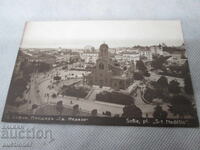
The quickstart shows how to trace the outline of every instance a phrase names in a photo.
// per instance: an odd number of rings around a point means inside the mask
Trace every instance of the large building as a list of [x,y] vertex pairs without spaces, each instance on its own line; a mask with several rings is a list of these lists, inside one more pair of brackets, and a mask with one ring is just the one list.
[[148,61],[152,61],[154,55],[163,55],[163,47],[160,45],[153,45],[155,46],[145,47],[141,47],[139,48],[140,58],[144,60],[146,59]]
[[136,63],[140,58],[140,53],[135,51],[122,51],[124,52],[119,53],[121,54],[115,55],[115,59],[120,62],[132,62]]
[[94,51],[87,51],[80,54],[81,60],[82,58],[85,62],[86,63],[95,63],[98,57],[98,52]]
[[161,45],[152,45],[154,46],[150,46],[150,50],[153,56],[154,55],[163,55],[163,49]]
[[145,59],[151,61],[152,59],[152,53],[150,49],[148,48],[150,47],[142,47],[139,49],[140,57],[141,59]]
[[96,61],[96,65],[92,68],[92,72],[86,77],[87,83],[91,85],[98,85],[101,87],[105,86],[110,87],[116,90],[122,89],[126,89],[130,84],[132,80],[132,73],[134,68],[134,64],[125,69],[121,68],[120,65],[113,61],[108,50],[108,45],[106,44],[102,44],[100,47],[98,55],[98,59]]

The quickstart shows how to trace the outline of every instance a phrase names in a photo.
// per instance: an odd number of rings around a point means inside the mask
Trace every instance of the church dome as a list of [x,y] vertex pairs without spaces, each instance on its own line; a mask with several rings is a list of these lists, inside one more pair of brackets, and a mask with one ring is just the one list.
[[105,44],[101,44],[100,46],[99,57],[104,58],[108,58],[109,56],[108,49],[108,45],[104,43]]
[[108,45],[104,43],[100,45],[100,49],[104,48],[108,49]]

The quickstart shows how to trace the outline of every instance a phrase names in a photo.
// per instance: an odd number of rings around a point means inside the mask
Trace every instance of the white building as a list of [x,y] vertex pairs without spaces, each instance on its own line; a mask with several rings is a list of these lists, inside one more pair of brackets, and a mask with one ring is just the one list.
[[151,46],[150,49],[151,53],[154,54],[159,55],[163,55],[163,51],[162,46]]
[[80,54],[81,59],[85,60],[85,63],[96,63],[96,61],[98,58],[98,52],[84,52]]
[[153,60],[152,59],[152,53],[149,47],[141,47],[139,50],[140,58],[145,59],[149,61]]
[[121,54],[115,55],[115,59],[120,62],[134,62],[134,63],[140,59],[140,54],[138,52],[132,51],[133,52],[129,51],[125,51],[123,52],[119,53]]

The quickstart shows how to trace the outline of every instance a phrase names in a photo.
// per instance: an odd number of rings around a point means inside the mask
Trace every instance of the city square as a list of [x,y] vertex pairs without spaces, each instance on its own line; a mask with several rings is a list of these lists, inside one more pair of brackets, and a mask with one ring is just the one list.
[[194,126],[198,125],[198,120],[195,100],[191,77],[185,45],[184,44],[180,22],[176,21],[152,21],[77,21],[55,22],[28,22],[26,26],[21,45],[19,49],[7,97],[4,113],[3,120],[19,122],[21,118],[25,122],[71,123],[82,124],[113,125],[166,126]]
[[[184,117],[185,118],[191,118],[189,113],[183,116],[175,115],[173,112],[169,111],[169,98],[171,98],[179,93],[183,93],[185,85],[184,78],[179,76],[180,72],[175,72],[172,76],[166,70],[164,75],[158,71],[162,71],[161,66],[154,66],[153,62],[160,60],[155,57],[161,57],[163,59],[161,63],[169,70],[170,66],[180,67],[187,64],[187,60],[185,56],[185,51],[183,47],[175,48],[173,50],[178,52],[174,54],[170,51],[172,48],[168,48],[164,45],[160,45],[149,47],[138,47],[119,49],[110,49],[107,44],[103,43],[98,50],[91,46],[87,46],[87,49],[80,49],[75,51],[67,49],[62,49],[61,47],[57,50],[50,50],[20,49],[19,55],[17,59],[15,70],[18,74],[16,78],[22,78],[23,70],[19,70],[21,66],[26,67],[27,64],[32,65],[32,70],[28,71],[30,74],[30,82],[26,83],[26,87],[21,96],[16,97],[16,100],[14,106],[11,105],[9,111],[16,111],[17,113],[43,115],[67,115],[88,116],[121,117],[124,115],[132,115],[135,117],[147,117],[151,118],[155,117],[155,112],[158,108],[160,115],[167,114],[165,117],[174,118]],[[155,98],[149,99],[148,95],[151,90],[150,96],[153,94],[153,84],[157,84],[159,81],[163,84],[172,84],[172,88],[176,89],[178,93],[169,92],[170,89],[163,88],[163,92],[169,93],[165,101],[165,96],[155,96]],[[132,107],[132,112],[126,112],[125,107]],[[190,95],[184,93],[187,97],[191,99]],[[133,111],[140,112],[134,114]]]

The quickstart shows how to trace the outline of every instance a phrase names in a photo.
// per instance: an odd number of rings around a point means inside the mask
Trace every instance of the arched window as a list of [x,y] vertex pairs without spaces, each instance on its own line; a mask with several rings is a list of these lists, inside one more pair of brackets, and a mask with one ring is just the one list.
[[99,65],[99,69],[103,70],[104,68],[104,64],[100,63]]

